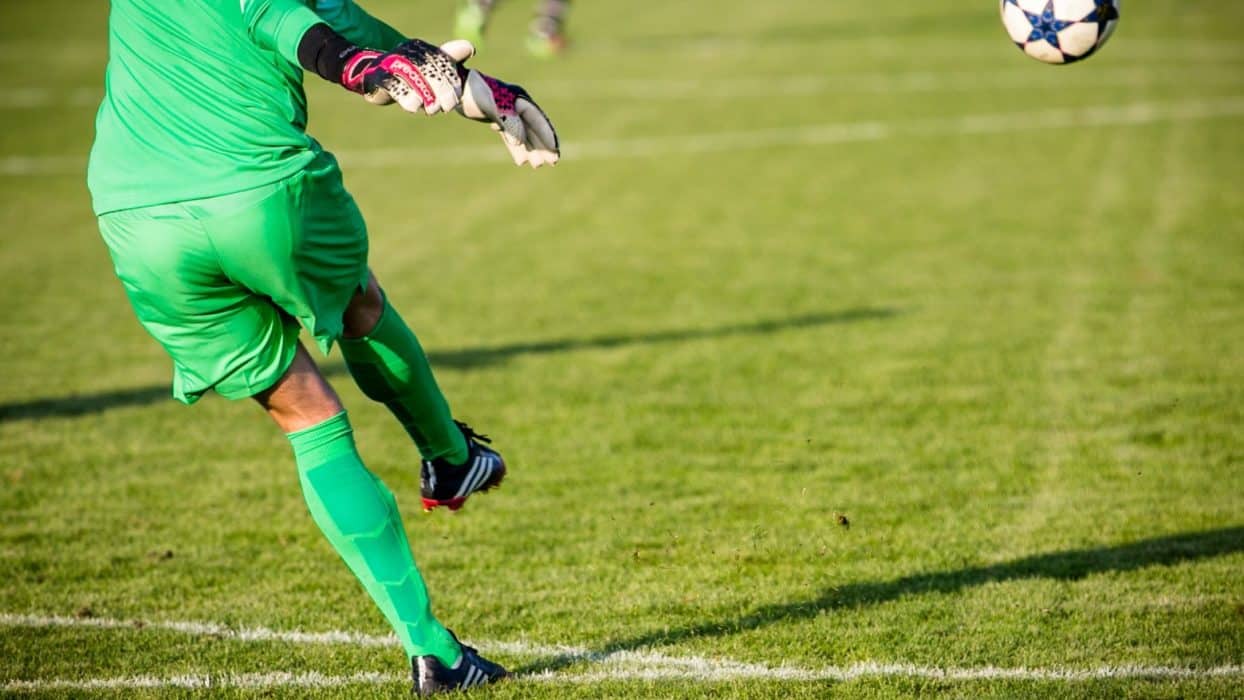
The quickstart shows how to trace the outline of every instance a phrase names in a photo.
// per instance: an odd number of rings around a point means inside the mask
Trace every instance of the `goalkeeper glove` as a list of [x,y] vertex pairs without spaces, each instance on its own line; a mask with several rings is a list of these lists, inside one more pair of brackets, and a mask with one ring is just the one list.
[[300,40],[297,50],[298,61],[304,68],[365,96],[367,100],[376,104],[387,104],[396,101],[406,110],[412,112],[424,111],[429,115],[454,109],[461,99],[465,72],[456,60],[437,47],[417,39],[407,40],[387,52],[358,47],[324,23],[317,23],[309,28]]
[[418,39],[410,39],[386,53],[358,48],[345,58],[340,81],[345,88],[363,95],[371,103],[384,105],[395,101],[409,112],[425,112],[430,115],[452,110],[459,105],[463,88],[463,82],[457,61],[435,46]]
[[557,163],[560,157],[559,141],[552,123],[527,92],[520,86],[504,82],[473,69],[468,69],[462,64],[474,54],[474,47],[466,40],[454,40],[442,45],[441,50],[454,61],[462,77],[463,85],[461,101],[457,108],[459,112],[468,118],[489,123],[492,129],[498,132],[516,165],[528,164],[533,168]]

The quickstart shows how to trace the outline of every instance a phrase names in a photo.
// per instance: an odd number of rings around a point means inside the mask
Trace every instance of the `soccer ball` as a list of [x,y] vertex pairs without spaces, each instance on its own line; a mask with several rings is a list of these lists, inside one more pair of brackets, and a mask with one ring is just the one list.
[[1112,34],[1119,20],[1121,0],[1001,0],[1001,12],[1004,25],[1010,37],[1020,49],[1033,58],[1051,64],[1071,63],[1088,57],[1100,48]]

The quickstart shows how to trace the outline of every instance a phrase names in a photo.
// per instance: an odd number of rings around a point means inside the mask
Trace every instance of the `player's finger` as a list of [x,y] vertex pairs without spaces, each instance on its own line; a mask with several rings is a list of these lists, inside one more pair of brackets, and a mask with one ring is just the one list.
[[547,140],[548,136],[547,130],[540,128],[540,123],[525,122],[527,139],[528,146],[533,150],[544,150],[549,151],[554,150]]
[[429,116],[442,111],[447,112],[453,110],[459,101],[459,95],[454,85],[444,80],[427,81],[435,96],[435,100],[429,104],[425,104],[424,109]]
[[509,134],[502,130],[501,135],[502,139],[508,150],[514,163],[519,166],[526,162],[528,158],[528,154],[527,150],[522,143],[516,140]]
[[545,165],[554,166],[560,158],[558,153],[545,149],[537,149],[531,151],[528,155],[528,159],[534,169]]
[[383,90],[406,111],[416,113],[423,111],[424,106],[418,92],[413,89],[401,79],[394,76],[390,76],[382,81],[381,85]]
[[533,133],[529,131],[530,140],[527,145],[528,155],[528,161],[534,167],[539,167],[548,164],[552,164],[556,162],[555,154],[536,138]]
[[384,89],[378,89],[364,95],[364,99],[371,104],[383,106],[393,104],[395,99]]
[[528,161],[534,169],[545,165],[552,165],[556,164],[560,157],[558,151],[547,144],[541,139],[536,130],[528,129]]
[[475,53],[475,48],[471,42],[465,39],[455,39],[444,43],[439,48],[448,55],[457,63],[463,63],[471,58]]
[[560,157],[557,153],[547,150],[537,150],[529,153],[529,161],[533,163],[533,167],[539,167],[545,165],[553,166],[559,161]]
[[498,120],[502,128],[503,135],[507,138],[507,142],[521,145],[527,143],[527,134],[524,121],[518,115],[501,115]]
[[553,151],[558,149],[557,135],[549,119],[537,105],[525,99],[519,99],[516,103],[516,110],[524,122],[526,132],[529,138],[537,140],[540,147]]

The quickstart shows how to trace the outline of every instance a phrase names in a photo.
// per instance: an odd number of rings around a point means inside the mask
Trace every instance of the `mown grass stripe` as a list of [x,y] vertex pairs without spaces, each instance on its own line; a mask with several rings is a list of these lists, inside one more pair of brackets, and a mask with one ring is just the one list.
[[260,627],[248,627],[234,628],[221,624],[207,622],[122,620],[106,618],[79,618],[51,615],[0,614],[0,626],[23,627],[79,627],[103,629],[153,629],[177,632],[197,636],[207,636],[240,641],[276,641],[300,644],[341,644],[370,647],[381,646],[399,646],[397,637],[370,635],[352,632],[336,631],[313,633],[297,631],[278,631]]
[[391,674],[369,673],[360,673],[347,676],[330,676],[313,672],[305,673],[270,672],[253,674],[187,674],[164,677],[150,676],[136,676],[89,679],[40,679],[7,681],[0,687],[9,692],[39,692],[53,690],[181,689],[237,688],[246,689],[260,689],[286,687],[325,688],[364,684],[375,685],[410,682],[408,677]]
[[[874,120],[644,138],[606,139],[566,143],[562,151],[567,160],[642,158],[756,150],[798,146],[807,147],[889,140],[895,138],[946,135],[962,136],[1090,127],[1135,126],[1165,122],[1178,122],[1244,116],[1244,95],[1223,98],[1160,103],[1151,102],[1005,113],[989,113],[904,121]],[[401,149],[345,150],[336,153],[346,168],[407,167],[416,154],[420,162],[433,161],[450,165],[464,165],[509,160],[504,151],[488,146],[426,148],[415,151]],[[79,174],[85,166],[85,159],[69,156],[12,156],[0,158],[0,177]]]
[[[787,74],[782,76],[744,76],[673,78],[651,77],[602,79],[550,79],[539,82],[538,92],[542,99],[605,100],[630,99],[668,101],[719,101],[763,97],[812,97],[845,93],[884,94],[953,91],[975,92],[984,89],[1031,91],[1035,86],[1054,87],[1061,90],[1085,89],[1098,91],[1102,85],[1144,87],[1156,85],[1187,85],[1188,77],[1164,64],[1160,67],[1140,66],[1103,69],[1075,80],[1062,73],[1053,71],[1035,77],[1029,70],[969,70]],[[25,86],[9,88],[0,94],[0,110],[20,110],[73,107],[97,107],[103,96],[103,86],[66,89],[54,87]],[[1208,86],[1238,85],[1241,81],[1230,68],[1218,72],[1202,71],[1196,75],[1196,84]]]

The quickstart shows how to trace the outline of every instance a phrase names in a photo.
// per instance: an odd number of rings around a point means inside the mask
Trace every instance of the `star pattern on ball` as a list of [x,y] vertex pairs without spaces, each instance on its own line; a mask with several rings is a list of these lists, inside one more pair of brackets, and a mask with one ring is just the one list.
[[[1033,14],[1021,8],[1032,27],[1029,42],[1043,39],[1048,43],[1056,48],[1060,48],[1058,33],[1076,22],[1057,19],[1054,12],[1053,0],[1048,0],[1041,14]],[[1098,12],[1101,8],[1100,4],[1094,12]],[[1101,3],[1104,0],[1096,0]]]
[[1016,46],[1032,57],[1047,63],[1066,64],[1082,60],[1093,54],[1112,34],[1121,14],[1119,7],[1121,0],[1007,0],[1001,0],[1003,22],[1008,34]]

